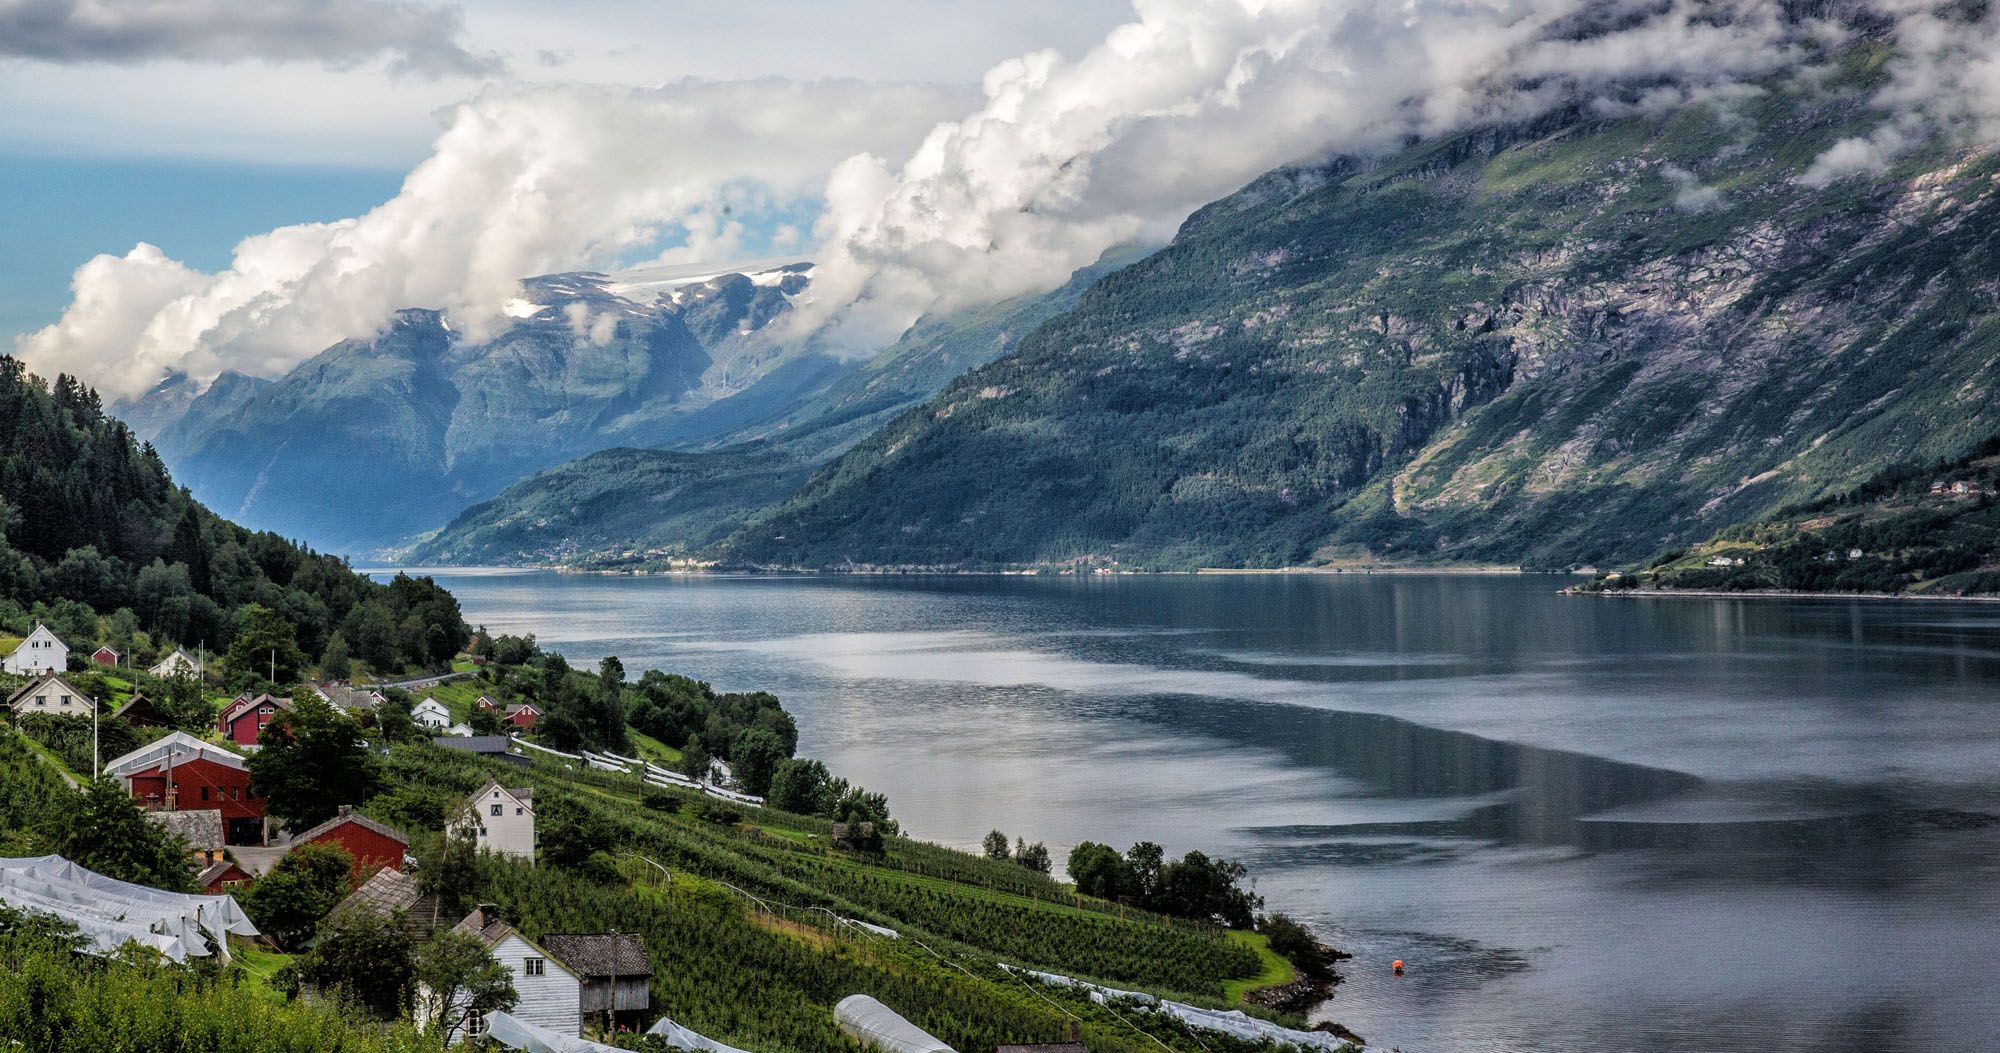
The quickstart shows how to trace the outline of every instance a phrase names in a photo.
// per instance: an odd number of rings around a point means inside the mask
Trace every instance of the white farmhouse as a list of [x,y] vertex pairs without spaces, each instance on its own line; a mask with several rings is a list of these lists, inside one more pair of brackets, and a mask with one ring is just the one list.
[[448,727],[452,722],[449,709],[433,696],[427,696],[412,708],[412,717],[419,724],[426,727],[440,729]]
[[[515,1018],[565,1036],[582,1036],[582,984],[578,976],[548,952],[528,940],[501,919],[492,906],[481,906],[457,925],[453,931],[472,935],[486,945],[497,961],[509,971],[519,1000],[510,1012]],[[435,1005],[433,993],[421,987],[417,993],[419,1020],[429,1017]],[[457,1033],[443,1036],[447,1047],[459,1039]]]
[[8,673],[16,675],[35,676],[45,673],[66,671],[69,648],[44,625],[40,623],[0,665]]
[[478,848],[498,854],[533,860],[536,846],[533,787],[504,788],[490,774],[488,780],[447,822],[447,832],[451,834],[469,834]]
[[184,650],[176,648],[173,652],[149,668],[148,672],[155,677],[170,678],[184,673],[199,676],[202,671],[200,662],[187,654]]
[[7,698],[7,705],[18,717],[33,714],[88,717],[94,713],[94,703],[80,691],[53,673],[47,673],[17,690]]

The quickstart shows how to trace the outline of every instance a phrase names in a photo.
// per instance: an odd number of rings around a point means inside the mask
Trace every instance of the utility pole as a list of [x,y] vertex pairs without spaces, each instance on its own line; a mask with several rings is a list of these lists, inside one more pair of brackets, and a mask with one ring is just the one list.
[[96,698],[90,698],[93,720],[93,782],[101,776],[101,756],[99,744],[99,730],[98,723],[99,719],[98,704]]

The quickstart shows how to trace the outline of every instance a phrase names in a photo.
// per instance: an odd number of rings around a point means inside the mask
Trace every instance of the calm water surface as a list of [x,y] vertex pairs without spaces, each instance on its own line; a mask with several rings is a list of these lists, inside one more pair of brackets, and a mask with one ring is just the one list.
[[989,828],[1048,842],[1060,860],[1077,840],[1148,840],[1242,858],[1270,904],[1304,918],[1357,957],[1323,1015],[1403,1050],[2000,1050],[2000,606],[1830,601],[1577,599],[1554,595],[1566,578],[1499,576],[1266,576],[1122,579],[616,578],[535,573],[444,571],[472,621],[538,637],[579,664],[615,652],[634,670],[657,665],[734,689],[772,689],[800,719],[803,751],[879,791],[913,835],[973,849]]

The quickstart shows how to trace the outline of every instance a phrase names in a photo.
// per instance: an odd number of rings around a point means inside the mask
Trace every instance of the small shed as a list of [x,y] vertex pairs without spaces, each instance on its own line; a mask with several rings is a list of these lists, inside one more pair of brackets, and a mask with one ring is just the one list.
[[607,933],[599,934],[550,934],[540,944],[581,980],[580,1009],[584,1022],[601,1021],[608,1032],[621,1026],[635,1031],[643,1025],[650,1006],[651,964],[641,940],[633,934]]
[[115,649],[108,646],[101,646],[91,654],[91,662],[99,666],[117,667],[122,659],[121,653]]
[[136,727],[173,727],[173,720],[149,697],[141,692],[135,694],[114,713],[114,717]]

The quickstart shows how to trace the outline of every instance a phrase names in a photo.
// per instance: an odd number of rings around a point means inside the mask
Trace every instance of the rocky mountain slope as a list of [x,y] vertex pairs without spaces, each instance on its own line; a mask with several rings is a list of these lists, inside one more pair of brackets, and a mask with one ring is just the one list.
[[1867,102],[1884,80],[1887,44],[1861,39],[1823,77],[1773,76],[1753,94],[1666,110],[1578,105],[1523,125],[1478,129],[1388,155],[1276,172],[1191,217],[1171,247],[1101,281],[1007,357],[968,373],[825,468],[783,506],[714,551],[726,562],[768,566],[1113,564],[1150,567],[1267,566],[1369,559],[1496,562],[1555,567],[1634,561],[1787,506],[1856,487],[1892,460],[1949,460],[2000,430],[2000,333],[1990,261],[2000,257],[2000,205],[1994,156],[1939,145],[1883,172],[1815,186],[1800,178],[1827,147],[1887,119]]
[[813,468],[837,456],[968,369],[1006,355],[1036,326],[1072,307],[1094,280],[1145,255],[1141,249],[1118,249],[1050,293],[1022,297],[940,319],[924,319],[890,348],[817,389],[793,396],[715,404],[688,418],[722,429],[706,443],[681,435],[682,449],[613,449],[535,473],[467,510],[402,555],[412,563],[548,563],[618,565],[695,557],[797,491]]
[[184,483],[234,518],[342,551],[365,551],[436,526],[459,510],[534,471],[608,447],[705,440],[820,390],[858,366],[772,336],[769,329],[810,282],[805,264],[756,273],[647,282],[596,274],[562,274],[530,279],[507,311],[514,321],[490,342],[467,342],[436,311],[407,310],[375,338],[337,343],[273,383],[227,374],[194,399],[153,441]]

